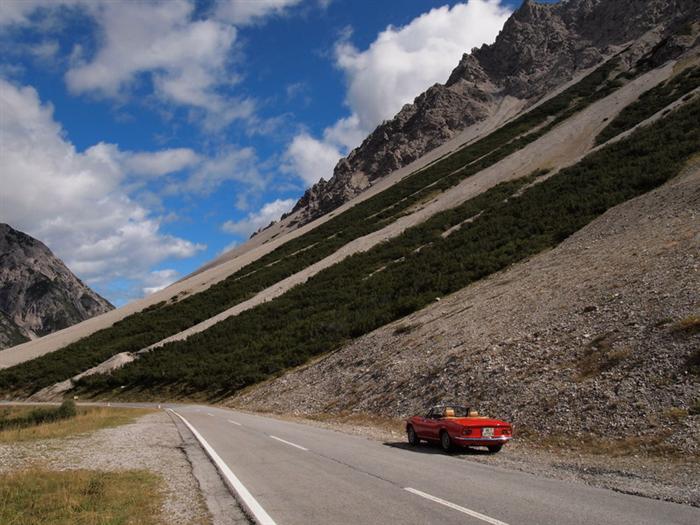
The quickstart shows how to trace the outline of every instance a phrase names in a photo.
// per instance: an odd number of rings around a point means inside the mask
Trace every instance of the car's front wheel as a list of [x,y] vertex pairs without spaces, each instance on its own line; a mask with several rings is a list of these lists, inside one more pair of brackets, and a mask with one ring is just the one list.
[[489,452],[489,453],[494,454],[500,451],[501,450],[503,445],[499,444],[497,445],[490,445],[487,447]]
[[442,449],[446,452],[450,452],[452,449],[452,443],[451,438],[448,432],[447,431],[443,431],[440,435],[440,442]]
[[419,443],[419,439],[417,434],[412,426],[407,427],[407,435],[408,443],[412,446],[417,446]]

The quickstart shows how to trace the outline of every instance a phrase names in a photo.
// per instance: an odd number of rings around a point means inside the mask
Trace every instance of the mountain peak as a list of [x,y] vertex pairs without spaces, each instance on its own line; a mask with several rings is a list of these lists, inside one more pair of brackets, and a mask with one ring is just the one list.
[[4,223],[0,223],[0,348],[11,346],[52,332],[113,309],[112,305],[84,284],[40,241]]
[[556,3],[540,3],[533,0],[525,0],[507,21],[493,44],[483,46],[465,54],[444,85],[436,84],[417,97],[412,104],[405,105],[393,119],[382,123],[356,148],[335,166],[333,177],[310,187],[292,210],[297,225],[302,225],[331,211],[372,185],[375,181],[423,156],[427,152],[453,138],[464,129],[491,116],[507,96],[518,98],[527,107],[580,72],[600,63],[613,52],[613,47],[623,45],[656,27],[666,28],[677,19],[699,10],[697,0],[566,0]]

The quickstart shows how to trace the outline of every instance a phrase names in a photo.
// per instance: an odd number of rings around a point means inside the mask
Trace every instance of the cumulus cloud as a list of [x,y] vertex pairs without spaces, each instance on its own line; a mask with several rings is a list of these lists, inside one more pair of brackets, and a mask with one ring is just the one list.
[[178,279],[178,271],[171,269],[152,271],[144,280],[144,284],[147,284],[142,289],[143,294],[146,296],[157,292],[167,287]]
[[174,148],[155,152],[131,152],[122,154],[122,161],[129,171],[137,175],[158,176],[176,172],[195,165],[199,163],[201,159],[199,155],[189,148]]
[[239,148],[232,146],[227,146],[220,149],[216,155],[203,160],[189,175],[183,182],[171,184],[169,191],[173,193],[187,192],[193,194],[206,195],[210,194],[222,184],[228,181],[243,183],[250,190],[264,190],[266,183],[266,179],[258,170],[258,160],[254,149],[250,147]]
[[287,150],[285,156],[285,163],[283,167],[285,171],[294,173],[301,177],[305,184],[310,185],[318,181],[321,177],[331,173],[341,154],[338,148],[329,142],[316,140],[307,133],[302,133],[294,138]]
[[247,237],[259,229],[279,219],[281,215],[290,211],[295,203],[295,199],[278,199],[274,201],[266,204],[258,211],[251,213],[244,219],[239,221],[227,221],[222,226],[222,230],[228,233]]
[[[216,4],[209,19],[195,15],[196,3],[192,0],[163,0],[118,2],[106,0],[4,0],[0,5],[0,27],[27,25],[37,21],[33,18],[59,14],[67,7],[79,7],[82,14],[93,17],[97,28],[97,46],[94,52],[76,44],[71,54],[65,80],[72,94],[87,94],[122,100],[129,96],[134,88],[146,85],[161,102],[189,108],[207,130],[217,130],[238,119],[246,120],[253,118],[256,108],[255,99],[224,93],[224,89],[237,83],[241,79],[232,66],[237,36],[237,26],[261,20],[264,16],[283,13],[286,8],[300,0],[222,0]],[[34,50],[44,55],[56,50],[47,46]]]
[[[54,120],[52,105],[42,103],[33,87],[18,87],[0,78],[0,143],[2,150],[0,157],[0,186],[2,190],[0,220],[41,239],[81,277],[91,284],[98,285],[117,279],[140,281],[147,277],[152,267],[167,259],[191,257],[206,246],[162,233],[160,229],[161,220],[131,198],[123,186],[127,177],[121,153],[115,145],[100,143],[80,153],[66,138],[59,123]],[[148,157],[159,158],[159,153],[133,155],[144,166],[143,170],[152,172],[164,169],[157,161],[144,162]]]
[[[362,139],[381,122],[394,116],[404,104],[412,102],[415,97],[436,82],[445,82],[463,54],[476,46],[493,41],[510,14],[510,10],[501,4],[499,0],[468,0],[470,2],[436,8],[416,18],[404,27],[387,27],[366,50],[359,50],[349,41],[349,35],[344,36],[335,46],[335,64],[345,75],[347,86],[346,102],[351,114],[325,130],[322,138],[315,139],[302,132],[303,141],[294,140],[287,151],[291,166],[305,167],[304,159],[315,150],[330,152],[332,148],[338,151],[338,156],[359,145]],[[328,178],[332,173],[332,167],[315,173],[298,171],[299,176],[306,182],[323,177]]]
[[[148,75],[156,94],[164,100],[213,112],[225,112],[230,104],[214,89],[225,81],[227,57],[236,38],[236,29],[230,25],[214,20],[193,20],[194,5],[186,0],[170,0],[166,2],[107,2],[101,4],[95,15],[101,35],[99,48],[92,59],[76,63],[66,72],[66,82],[71,91],[78,94],[90,92],[109,97],[116,97],[128,90],[142,73]],[[229,120],[241,115],[232,112]]]
[[286,9],[299,4],[302,0],[222,0],[217,5],[215,12],[217,18],[224,20],[239,26],[254,23],[259,21],[264,17],[283,14]]

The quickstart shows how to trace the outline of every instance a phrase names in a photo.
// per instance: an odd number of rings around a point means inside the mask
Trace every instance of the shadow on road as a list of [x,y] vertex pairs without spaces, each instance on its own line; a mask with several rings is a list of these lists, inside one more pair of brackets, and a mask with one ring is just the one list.
[[[427,444],[423,443],[414,447],[406,442],[384,442],[383,445],[390,447],[396,448],[418,453],[429,454],[446,454],[438,445]],[[469,447],[456,449],[447,454],[452,456],[469,456],[492,455],[487,449]]]

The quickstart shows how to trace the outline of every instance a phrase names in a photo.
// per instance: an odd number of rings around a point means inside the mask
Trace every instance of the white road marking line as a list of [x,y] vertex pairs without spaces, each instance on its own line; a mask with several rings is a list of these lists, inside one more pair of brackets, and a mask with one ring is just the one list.
[[255,519],[257,524],[262,525],[278,525],[267,513],[216,452],[191,424],[182,416],[176,412],[171,410],[174,414],[178,416],[194,435],[224,477],[228,482],[230,488],[234,490],[239,499]]
[[232,420],[228,420],[228,422],[238,426],[242,426],[242,424],[238,422]]
[[207,413],[208,416],[213,417],[214,417],[214,414],[210,413]]
[[450,502],[415,489],[408,487],[404,487],[406,491],[443,505],[463,513],[491,524],[494,525],[509,525],[504,522],[469,509]]
[[304,447],[275,436],[271,435],[269,437],[273,439],[294,447],[295,447],[304,451],[308,451],[308,449]]

